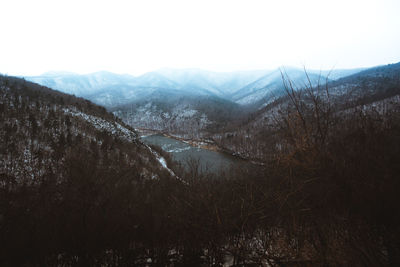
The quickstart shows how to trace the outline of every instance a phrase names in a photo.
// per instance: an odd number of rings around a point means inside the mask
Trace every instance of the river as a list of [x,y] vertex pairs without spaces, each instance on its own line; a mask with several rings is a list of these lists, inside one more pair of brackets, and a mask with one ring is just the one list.
[[222,170],[226,170],[234,164],[241,164],[245,161],[225,153],[213,151],[197,147],[192,146],[184,142],[158,134],[151,135],[145,136],[141,138],[144,143],[154,145],[160,146],[164,151],[171,153],[173,159],[181,164],[187,168],[189,168],[190,162],[199,162],[199,167],[201,172],[217,172],[222,169]]

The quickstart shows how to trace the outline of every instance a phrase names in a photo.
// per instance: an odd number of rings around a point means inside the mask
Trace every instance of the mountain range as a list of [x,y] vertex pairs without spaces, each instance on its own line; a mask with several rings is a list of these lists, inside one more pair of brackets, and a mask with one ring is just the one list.
[[361,71],[361,69],[323,71],[307,70],[290,67],[283,67],[273,70],[240,71],[223,73],[196,69],[162,69],[144,74],[136,77],[128,74],[117,74],[104,71],[83,75],[67,72],[49,72],[39,76],[24,77],[25,79],[63,92],[85,98],[97,104],[104,106],[133,127],[156,129],[183,134],[189,132],[199,132],[206,129],[217,129],[224,126],[226,122],[260,108],[273,101],[284,93],[282,75],[287,75],[296,86],[301,87],[309,83],[315,85],[347,76]]
[[[28,76],[24,78],[30,81],[67,93],[86,98],[96,103],[109,108],[132,102],[141,100],[150,96],[155,92],[178,92],[182,95],[198,95],[219,97],[240,104],[254,104],[268,94],[279,90],[281,85],[281,71],[287,73],[294,82],[301,84],[308,81],[303,69],[289,67],[284,67],[273,70],[241,71],[224,73],[207,71],[198,69],[164,69],[147,73],[137,77],[126,74],[117,74],[104,71],[83,75],[67,72],[50,72],[37,76]],[[320,72],[311,70],[307,71],[313,82],[323,81],[327,78],[337,79],[357,72],[362,69],[338,70]]]
[[[132,95],[125,104],[102,107],[86,99],[66,94],[16,77],[0,76],[0,234],[3,246],[0,252],[0,265],[9,266],[144,266],[149,264],[189,266],[222,264],[233,255],[249,259],[243,263],[262,262],[267,255],[273,263],[283,255],[282,264],[299,263],[320,264],[327,251],[333,259],[328,265],[348,265],[366,257],[362,265],[397,266],[398,244],[398,227],[399,165],[400,63],[396,63],[331,77],[311,72],[300,74],[301,70],[271,71],[250,77],[250,72],[236,78],[225,75],[212,78],[189,71],[171,74],[151,73],[138,77],[102,72],[84,76],[68,73],[47,73],[41,79],[54,85],[69,84],[76,94],[85,94],[87,98],[105,93],[113,100],[121,90]],[[151,128],[200,138],[215,148],[248,159],[224,172],[208,175],[199,174],[195,159],[187,161],[192,164],[188,172],[172,161],[162,149],[144,144],[131,126]],[[292,257],[300,251],[299,246],[290,251],[294,240],[295,244],[308,243],[299,261]],[[350,251],[351,255],[337,262],[338,247],[340,258]],[[324,252],[313,252],[322,244]],[[329,227],[310,231],[317,225]],[[256,246],[253,240],[267,240]]]
[[208,138],[212,139],[217,142],[222,146],[247,157],[256,155],[260,151],[266,151],[270,145],[265,137],[268,136],[265,131],[269,126],[274,124],[278,117],[285,113],[285,108],[293,104],[296,99],[303,99],[298,104],[298,108],[302,108],[306,109],[316,103],[323,102],[325,106],[318,107],[322,109],[327,107],[327,102],[331,106],[330,109],[335,110],[335,114],[340,114],[344,117],[348,114],[372,112],[375,114],[389,114],[395,112],[400,112],[400,63],[395,63],[366,69],[335,80],[331,80],[326,84],[312,87],[308,86],[305,88],[293,86],[297,91],[292,93],[288,79],[286,84],[288,91],[276,100],[267,102],[262,106],[242,118],[236,120],[219,133],[209,135]]

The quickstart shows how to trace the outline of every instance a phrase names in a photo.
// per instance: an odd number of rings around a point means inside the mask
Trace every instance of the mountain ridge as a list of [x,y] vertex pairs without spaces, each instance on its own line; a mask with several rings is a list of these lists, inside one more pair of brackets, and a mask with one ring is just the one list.
[[[243,116],[247,113],[261,109],[285,94],[285,87],[282,78],[286,77],[290,79],[297,89],[303,87],[311,82],[311,86],[321,85],[328,81],[329,83],[366,70],[360,69],[322,71],[308,70],[291,67],[282,67],[274,70],[240,71],[232,72],[215,72],[198,69],[163,69],[137,76],[116,74],[105,71],[82,75],[76,74],[52,73],[48,76],[26,77],[27,79],[47,86],[83,97],[105,107],[133,127],[152,128],[163,131],[170,131],[174,128],[175,133],[183,131],[196,132],[196,136],[200,135],[209,129],[218,129],[229,120]],[[228,116],[224,109],[231,111],[232,115]],[[193,120],[198,125],[192,124]]]
[[[279,73],[282,69],[291,73],[295,72],[304,74],[304,71],[298,68],[290,67],[283,67],[273,70],[236,71],[232,72],[216,72],[197,69],[162,69],[146,73],[139,76],[134,76],[127,74],[117,74],[106,71],[97,72],[86,74],[78,74],[67,72],[51,72],[36,76],[24,76],[25,79],[62,91],[66,93],[70,93],[90,99],[91,95],[108,89],[108,93],[112,93],[113,89],[123,86],[130,87],[130,91],[134,91],[138,88],[158,88],[164,90],[176,89],[181,90],[183,94],[190,92],[193,93],[215,95],[241,104],[253,101],[248,101],[240,100],[240,95],[236,93],[241,90],[243,91],[262,77],[272,73]],[[354,70],[337,70],[320,72],[311,70],[308,72],[314,75],[326,75],[336,73],[335,79],[339,78],[348,73],[361,70],[358,69]],[[119,104],[118,101],[109,101],[117,104],[108,104],[97,98],[96,103],[108,107]],[[280,79],[280,75],[277,75],[276,80]],[[269,86],[266,83],[263,87]],[[129,99],[133,101],[138,99]]]

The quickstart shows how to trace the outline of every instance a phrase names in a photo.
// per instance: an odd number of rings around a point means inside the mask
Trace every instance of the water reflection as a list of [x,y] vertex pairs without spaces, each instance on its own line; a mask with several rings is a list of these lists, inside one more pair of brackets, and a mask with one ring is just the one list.
[[208,150],[197,147],[190,146],[190,145],[178,140],[166,137],[162,135],[157,134],[142,137],[142,141],[148,144],[156,145],[161,147],[165,151],[171,153],[173,159],[179,162],[188,169],[191,164],[198,162],[199,164],[200,171],[205,172],[215,172],[221,170],[225,170],[229,168],[234,164],[241,163],[244,161],[235,157],[222,153]]

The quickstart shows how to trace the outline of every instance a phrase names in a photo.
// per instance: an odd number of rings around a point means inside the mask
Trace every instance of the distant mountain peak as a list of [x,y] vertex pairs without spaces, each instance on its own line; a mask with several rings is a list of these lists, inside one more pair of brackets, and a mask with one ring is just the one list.
[[282,73],[290,79],[300,88],[308,83],[308,77],[313,81],[324,83],[328,80],[336,80],[359,72],[364,69],[348,69],[316,70],[285,65],[278,68],[271,70],[255,70],[224,72],[209,71],[198,68],[162,68],[156,71],[145,73],[139,76],[134,76],[127,74],[117,74],[104,70],[86,74],[80,74],[64,71],[54,71],[46,72],[42,76],[24,77],[28,80],[68,93],[87,98],[107,107],[113,107],[135,101],[145,99],[157,91],[161,92],[165,95],[178,93],[184,96],[188,95],[217,96],[241,104],[256,104],[269,98],[269,94],[282,92]]

